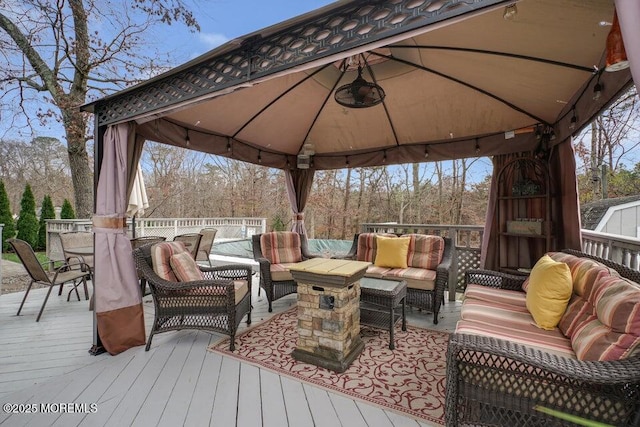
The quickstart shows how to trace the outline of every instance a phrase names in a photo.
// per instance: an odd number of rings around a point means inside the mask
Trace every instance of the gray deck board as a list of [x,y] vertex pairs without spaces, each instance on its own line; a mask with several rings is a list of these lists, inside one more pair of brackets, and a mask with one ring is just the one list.
[[223,357],[219,373],[217,389],[218,391],[215,395],[211,421],[213,425],[228,426],[232,426],[236,424],[237,412],[237,405],[239,385],[240,363],[236,360]]
[[262,409],[260,391],[260,371],[257,367],[247,364],[242,364],[240,371],[240,379],[237,405],[238,409],[237,426],[242,427],[252,427],[262,425]]
[[[155,336],[149,352],[144,351],[144,346],[131,349],[114,357],[106,354],[95,356],[89,355],[93,331],[93,313],[88,311],[88,301],[66,300],[66,294],[59,296],[53,291],[40,322],[34,322],[46,290],[31,290],[21,316],[15,315],[23,293],[0,295],[0,401],[15,403],[97,403],[97,413],[18,415],[0,413],[0,426],[101,426],[105,425],[176,426],[228,425],[249,426],[376,426],[409,427],[428,426],[409,417],[331,392],[206,350],[208,346],[223,335],[191,330],[164,333]],[[448,302],[443,306],[441,320],[438,325],[432,325],[432,315],[415,310],[408,310],[408,324],[439,330],[453,330],[460,311],[460,304]],[[273,316],[268,312],[264,293],[257,297],[257,278],[254,282],[254,307],[252,318],[254,325]],[[291,295],[274,302],[274,314],[296,305],[296,295]],[[153,306],[151,297],[145,297],[143,303],[147,332],[153,320]]]

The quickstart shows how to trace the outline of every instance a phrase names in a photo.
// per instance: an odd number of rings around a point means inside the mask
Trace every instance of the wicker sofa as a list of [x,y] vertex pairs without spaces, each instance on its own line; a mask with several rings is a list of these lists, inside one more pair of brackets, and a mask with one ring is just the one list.
[[[372,264],[367,270],[365,277],[404,279],[407,283],[406,305],[434,312],[434,324],[438,324],[438,316],[441,305],[444,300],[444,293],[447,289],[453,254],[453,244],[451,239],[437,236],[418,234],[407,234],[399,236],[392,234],[361,233],[355,235],[352,246],[348,254],[339,258],[371,262]],[[407,256],[407,268],[388,268],[375,265],[377,253],[377,241],[376,236],[389,237],[409,237],[410,241]]]
[[572,250],[548,253],[554,261],[568,264],[573,292],[557,327],[551,330],[537,328],[526,307],[527,278],[485,270],[470,270],[466,272],[466,289],[460,320],[449,342],[447,360],[446,425],[577,425],[563,417],[569,415],[617,426],[640,426],[640,273],[613,262]]

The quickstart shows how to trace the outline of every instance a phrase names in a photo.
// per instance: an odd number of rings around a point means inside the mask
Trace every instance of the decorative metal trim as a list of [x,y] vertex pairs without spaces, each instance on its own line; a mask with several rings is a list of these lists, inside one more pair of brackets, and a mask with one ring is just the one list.
[[236,49],[208,59],[162,78],[133,88],[94,103],[97,125],[102,126],[131,119],[142,114],[150,114],[190,100],[195,99],[325,57],[339,53],[452,18],[508,1],[500,0],[364,0],[344,5],[263,38],[258,35],[247,39]]

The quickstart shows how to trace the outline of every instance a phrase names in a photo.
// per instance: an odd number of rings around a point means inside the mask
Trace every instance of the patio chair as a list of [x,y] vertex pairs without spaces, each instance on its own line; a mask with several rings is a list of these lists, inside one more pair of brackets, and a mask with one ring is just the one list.
[[55,286],[60,286],[60,294],[65,283],[71,282],[73,287],[69,292],[67,299],[68,302],[74,289],[79,302],[80,296],[77,289],[81,282],[84,288],[85,298],[89,300],[87,281],[87,272],[89,268],[86,264],[80,263],[65,263],[52,272],[47,272],[38,260],[30,244],[22,240],[13,238],[7,240],[20,259],[31,279],[17,313],[19,316],[33,284],[38,283],[48,287],[47,293],[35,322],[40,320],[42,314],[51,292]]
[[94,255],[80,255],[73,250],[83,248],[91,248],[91,254],[93,250],[94,241],[92,232],[82,231],[76,231],[74,232],[68,232],[60,233],[59,235],[64,256],[66,262],[72,262],[86,264],[92,271],[94,264]]
[[197,253],[202,236],[200,233],[185,233],[187,234],[176,235],[172,241],[180,241],[184,243],[188,251],[190,252],[194,259],[196,259]]
[[[142,236],[130,239],[132,250],[134,250],[145,245],[149,245],[161,242],[166,240],[166,237],[160,236]],[[146,279],[142,275],[140,271],[137,271],[140,284],[141,288],[141,295],[145,296],[149,294],[146,290]]]
[[222,333],[230,336],[230,351],[235,350],[235,334],[242,319],[247,315],[247,326],[251,323],[251,301],[252,273],[250,265],[238,264],[214,267],[198,266],[190,256],[182,257],[187,251],[181,242],[163,242],[153,245],[146,245],[133,251],[136,266],[149,285],[153,298],[155,310],[154,320],[146,347],[148,352],[154,335],[162,332],[185,329],[197,329]]
[[266,291],[268,302],[268,311],[272,313],[272,302],[287,295],[297,292],[297,285],[288,268],[298,262],[317,257],[308,251],[306,239],[302,238],[298,233],[290,232],[271,232],[252,236],[253,258],[260,264],[260,286]]
[[196,254],[196,261],[206,261],[211,268],[212,265],[209,256],[218,230],[214,228],[204,228],[198,233],[202,235]]

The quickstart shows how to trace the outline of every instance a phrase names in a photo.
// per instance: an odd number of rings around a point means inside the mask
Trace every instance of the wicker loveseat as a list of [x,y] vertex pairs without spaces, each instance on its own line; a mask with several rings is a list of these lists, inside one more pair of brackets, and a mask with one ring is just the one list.
[[640,284],[640,273],[613,262],[572,250],[548,254],[552,260],[568,266],[570,300],[556,328],[538,328],[527,307],[525,290],[532,292],[528,278],[484,270],[470,270],[465,273],[467,286],[460,320],[449,342],[447,360],[446,425],[541,425],[577,425],[563,417],[572,416],[616,426],[640,426]]
[[[391,234],[361,233],[355,235],[352,246],[348,254],[340,258],[371,262],[372,264],[367,270],[365,277],[404,279],[407,283],[406,305],[434,312],[434,324],[438,324],[438,316],[441,305],[444,299],[444,293],[447,288],[452,261],[453,251],[451,239],[438,236],[417,234],[409,234],[398,236]],[[376,265],[376,258],[378,254],[377,236],[385,238],[405,237],[409,238],[409,242],[406,259],[406,268],[395,268],[383,267]]]

